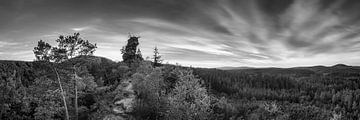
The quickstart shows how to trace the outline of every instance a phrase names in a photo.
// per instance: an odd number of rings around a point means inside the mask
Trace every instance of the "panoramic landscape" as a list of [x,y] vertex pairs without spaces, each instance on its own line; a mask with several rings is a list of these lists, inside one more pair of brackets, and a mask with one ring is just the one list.
[[207,120],[360,120],[360,11],[360,1],[354,0],[102,0],[0,0],[0,120]]

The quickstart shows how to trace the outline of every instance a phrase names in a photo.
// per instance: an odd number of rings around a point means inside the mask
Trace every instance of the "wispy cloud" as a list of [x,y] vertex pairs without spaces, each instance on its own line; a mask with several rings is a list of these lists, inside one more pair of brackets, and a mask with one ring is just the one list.
[[[140,47],[144,56],[151,56],[153,48],[157,45],[166,62],[206,67],[230,66],[275,66],[286,67],[302,65],[329,65],[339,63],[359,65],[360,57],[356,56],[360,53],[360,15],[358,11],[360,2],[352,0],[235,0],[184,0],[180,1],[174,0],[132,0],[104,1],[90,0],[85,3],[79,0],[67,0],[63,1],[42,1],[30,3],[26,1],[19,7],[10,0],[8,5],[0,8],[0,14],[4,16],[0,21],[0,52],[7,53],[14,49],[31,51],[39,39],[52,43],[60,35],[72,34],[72,32],[80,32],[83,37],[98,44],[98,49],[94,54],[121,61],[120,48],[125,45],[129,33],[141,36],[140,41]],[[10,58],[18,59],[25,54],[15,54]],[[21,47],[25,42],[29,47]],[[12,48],[4,49],[4,47],[12,45]],[[9,13],[19,13],[14,15]],[[50,19],[40,19],[45,17]]]
[[83,31],[89,29],[89,27],[80,27],[78,28],[73,28],[71,29],[78,32]]
[[15,42],[14,42],[0,41],[0,48],[4,47],[8,47],[20,44]]

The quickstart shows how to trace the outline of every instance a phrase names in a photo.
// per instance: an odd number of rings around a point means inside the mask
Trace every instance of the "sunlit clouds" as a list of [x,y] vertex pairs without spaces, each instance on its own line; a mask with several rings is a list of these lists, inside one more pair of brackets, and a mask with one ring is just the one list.
[[241,66],[268,67],[285,67],[319,65],[333,65],[339,63],[354,65],[360,65],[360,36],[359,17],[360,2],[355,0],[195,0],[129,0],[105,1],[91,0],[87,1],[75,0],[38,0],[34,1],[14,0],[0,1],[0,54],[0,59],[33,60],[32,49],[40,39],[53,44],[55,39],[60,35],[67,35],[78,31],[84,39],[97,43],[98,48],[94,55],[106,57],[116,61],[122,61],[120,50],[125,44],[129,34],[141,36],[140,41],[140,48],[144,57],[152,55],[152,50],[156,45],[165,62],[202,67]]

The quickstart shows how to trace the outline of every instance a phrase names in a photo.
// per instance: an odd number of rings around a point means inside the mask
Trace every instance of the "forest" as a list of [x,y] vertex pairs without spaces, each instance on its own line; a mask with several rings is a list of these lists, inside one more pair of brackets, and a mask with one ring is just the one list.
[[251,68],[222,70],[218,68],[198,68],[162,63],[161,50],[154,46],[152,60],[144,59],[139,48],[139,36],[129,36],[126,46],[120,47],[119,56],[122,55],[123,61],[115,62],[106,58],[92,55],[96,51],[97,45],[81,38],[79,33],[60,37],[54,41],[58,44],[53,46],[41,40],[33,50],[36,60],[31,62],[21,61],[0,61],[0,120],[50,120],[54,119],[65,120],[190,120],[356,120],[360,119],[360,67],[341,64],[330,66],[320,66],[285,68]]

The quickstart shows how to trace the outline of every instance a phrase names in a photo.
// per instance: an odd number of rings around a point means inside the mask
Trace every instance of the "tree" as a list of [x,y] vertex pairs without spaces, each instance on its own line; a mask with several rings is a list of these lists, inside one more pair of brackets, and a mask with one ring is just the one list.
[[142,58],[140,49],[137,48],[138,44],[139,46],[139,41],[137,40],[141,37],[134,36],[130,36],[130,38],[129,38],[126,46],[121,49],[121,53],[124,55],[122,55],[123,61],[129,65],[132,63],[143,60],[143,58]]
[[6,75],[4,76],[1,75],[0,80],[0,119],[10,119],[8,120],[17,119],[32,119],[31,113],[32,111],[29,105],[31,103],[27,100],[28,96],[27,95],[28,91],[27,87],[23,86],[22,82],[20,77],[18,77],[18,73],[15,69],[13,73],[0,73]]
[[46,77],[47,76],[43,76],[39,78],[36,78],[33,84],[34,85],[29,86],[29,93],[30,97],[28,97],[30,102],[36,106],[34,116],[35,119],[45,119],[49,120],[56,119],[61,119],[62,114],[65,108],[65,110],[66,118],[62,118],[66,120],[68,116],[67,112],[66,114],[67,108],[66,104],[62,105],[62,103],[64,99],[62,99],[61,95],[63,95],[61,89],[59,91],[59,88],[57,84],[57,81]]
[[37,61],[50,61],[51,57],[51,50],[52,46],[49,44],[41,40],[39,42],[38,40],[38,45],[36,47],[35,46],[33,51],[35,55]]
[[[54,67],[56,66],[52,66],[56,74],[57,81],[58,87],[59,85],[58,90],[61,95],[62,101],[64,105],[65,111],[66,119],[78,119],[78,116],[83,114],[80,113],[88,111],[88,109],[80,103],[84,103],[86,101],[81,100],[79,100],[83,102],[78,102],[79,98],[83,98],[89,93],[94,92],[97,85],[94,80],[94,78],[88,71],[86,66],[79,66],[73,65],[71,66],[60,66],[63,68],[59,69]],[[75,112],[71,115],[70,113],[71,111]],[[73,99],[73,102],[69,102],[70,100],[72,101]]]
[[87,39],[86,41],[84,41],[80,47],[80,49],[79,54],[82,55],[93,55],[93,54],[95,51],[97,47],[96,44],[94,44],[90,43]]
[[160,68],[153,68],[150,62],[146,61],[147,62],[142,62],[138,68],[137,69],[138,72],[133,75],[132,83],[134,84],[134,89],[137,93],[137,97],[138,99],[135,105],[135,110],[136,116],[138,116],[145,119],[160,119],[161,116],[165,111],[166,96],[164,90],[164,83],[162,75],[162,72]]
[[49,44],[44,42],[45,41],[40,40],[37,47],[34,47],[34,52],[35,56],[38,61],[51,61],[49,60],[59,63],[57,62],[62,62],[68,59],[81,55],[92,55],[97,47],[96,44],[91,44],[88,40],[84,40],[81,38],[79,33],[74,33],[74,35],[70,35],[65,37],[62,35],[56,40],[54,40],[58,43],[57,47],[53,47]]
[[195,77],[190,70],[179,70],[177,75],[179,76],[179,79],[174,89],[170,94],[168,99],[169,101],[169,109],[166,115],[169,119],[180,119],[180,120],[184,119],[189,120],[208,119],[208,118],[212,113],[210,101],[211,103],[211,98],[208,94],[206,89],[200,84],[200,79],[195,78]]
[[69,120],[69,115],[67,105],[65,93],[61,83],[61,80],[58,72],[55,67],[54,70],[55,71],[59,86],[60,90],[61,90],[61,94],[65,109],[66,116],[66,120]]
[[51,52],[52,52],[51,56],[51,60],[54,62],[58,63],[63,61],[67,59],[67,57],[66,53],[67,53],[66,49],[61,48],[53,47]]
[[59,38],[55,41],[58,43],[58,47],[54,48],[53,51],[54,56],[53,59],[57,62],[61,62],[67,59],[68,59],[81,55],[92,55],[97,47],[96,44],[93,44],[88,41],[89,40],[84,40],[81,38],[80,37],[80,33],[74,33],[74,35],[70,35],[65,37],[63,35],[59,36]]
[[155,46],[154,50],[153,61],[154,59],[153,64],[154,67],[160,66],[163,60],[162,60],[160,55],[159,54],[157,46]]
[[136,54],[137,58],[138,59],[142,61],[143,59],[142,54],[140,49],[139,47]]
[[72,78],[72,80],[74,84],[74,91],[75,96],[74,100],[75,112],[75,120],[77,120],[79,115],[79,109],[78,100],[79,96],[82,97],[87,92],[85,91],[89,91],[93,92],[97,86],[97,85],[94,80],[94,77],[90,74],[89,73],[86,67],[76,67],[75,65],[73,66],[74,72]]

